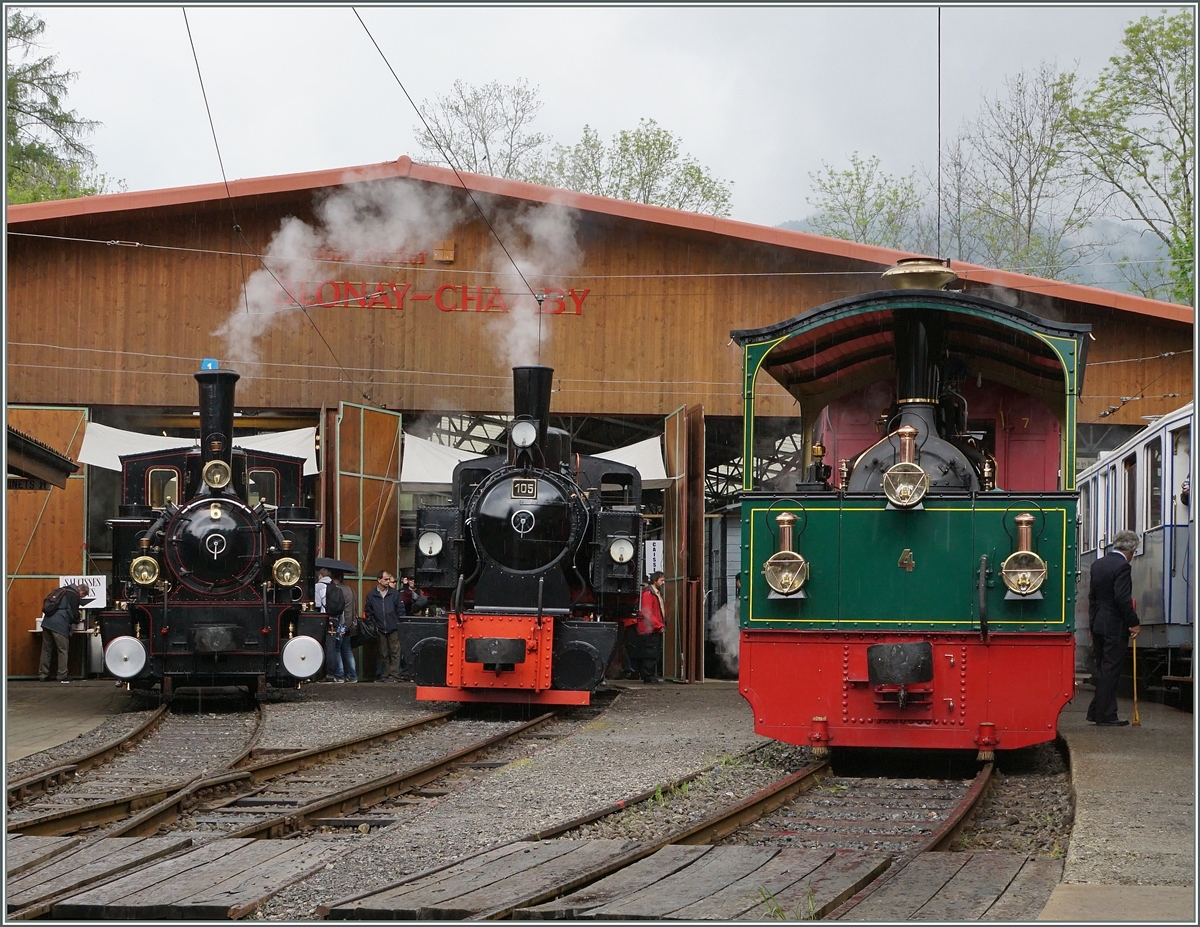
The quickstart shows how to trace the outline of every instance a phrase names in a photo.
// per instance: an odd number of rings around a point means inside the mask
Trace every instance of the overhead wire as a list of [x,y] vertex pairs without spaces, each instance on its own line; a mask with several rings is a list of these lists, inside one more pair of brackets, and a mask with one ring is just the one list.
[[[205,88],[198,56],[192,36],[185,7],[181,7],[194,60],[224,184],[234,222],[233,230],[251,252],[259,264],[302,312],[338,366],[366,402],[381,407],[349,373],[341,363],[332,346],[310,315],[304,304],[295,299],[245,236],[237,219],[233,204],[233,199],[226,176],[213,119]],[[248,293],[248,286],[243,268],[243,295],[247,314],[249,314]]]
[[[627,274],[598,274],[564,273],[561,278],[575,280],[713,279],[828,277],[879,276],[879,270],[840,270],[836,271],[772,271]],[[7,236],[52,240],[117,247],[140,248],[217,256],[244,257],[244,252],[155,244],[133,241],[96,239],[7,230]],[[411,264],[354,261],[353,266],[371,268],[444,274],[499,277],[520,275],[520,271],[474,270]],[[1093,262],[1088,267],[1102,267],[1170,264],[1169,258],[1131,262],[1127,261]],[[342,266],[349,262],[328,258],[297,257],[282,255],[283,260],[302,260],[309,263]],[[1035,288],[1044,289],[1059,286],[1098,286],[1067,281],[1040,279]],[[1033,268],[978,268],[986,272],[997,270],[1028,275]],[[964,279],[971,280],[972,269],[958,271]]]
[[424,115],[415,103],[395,71],[387,57],[360,16],[356,8],[351,7],[352,11],[406,98],[417,114],[429,137],[434,143],[459,181],[467,195],[533,298],[538,304],[538,361],[541,361],[542,320],[540,311],[545,295],[539,298],[488,217],[463,179],[451,153],[446,150],[436,135],[431,129]]

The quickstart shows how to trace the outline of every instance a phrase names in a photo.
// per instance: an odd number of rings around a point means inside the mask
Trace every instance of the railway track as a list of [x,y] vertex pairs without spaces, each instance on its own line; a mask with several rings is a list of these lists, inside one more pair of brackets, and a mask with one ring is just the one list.
[[90,772],[9,810],[7,832],[35,835],[61,835],[115,821],[154,803],[198,777],[231,768],[249,755],[262,731],[262,714],[258,711],[217,714],[162,714],[153,733],[140,738],[131,748],[113,750],[108,761],[93,767]]
[[164,705],[154,711],[131,731],[107,742],[62,764],[57,764],[20,777],[7,785],[7,805],[10,809],[24,802],[44,794],[64,784],[75,776],[108,762],[133,747],[140,741],[155,730],[168,712],[168,706]]
[[[824,761],[806,767],[737,802],[653,839],[632,841],[602,836],[606,819],[637,813],[638,802],[652,803],[711,772],[704,769],[565,824],[398,881],[318,908],[318,915],[330,917],[407,917],[461,917],[473,920],[573,917],[617,899],[643,882],[648,886],[662,876],[662,871],[646,880],[645,873],[657,866],[669,875],[710,853],[755,854],[764,866],[777,854],[791,866],[805,854],[823,861],[854,860],[833,878],[823,877],[820,894],[811,896],[803,916],[811,920],[846,911],[867,897],[874,883],[889,880],[923,855],[947,848],[986,794],[992,771],[990,763],[972,781],[847,779],[835,776]],[[570,873],[517,894],[492,906],[449,900],[487,879],[488,865],[512,865],[505,855],[521,845],[551,854],[556,841],[578,856],[596,847],[594,866],[570,866]],[[422,879],[435,882],[448,907],[405,907],[403,902],[380,903],[376,898],[420,894]],[[462,890],[454,886],[455,871],[462,868]],[[549,863],[538,862],[547,873],[555,871]],[[807,836],[797,842],[798,830]]]

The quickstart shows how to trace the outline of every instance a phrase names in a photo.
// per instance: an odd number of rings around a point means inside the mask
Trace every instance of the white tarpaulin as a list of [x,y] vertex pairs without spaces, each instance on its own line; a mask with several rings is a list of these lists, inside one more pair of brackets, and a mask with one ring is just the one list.
[[642,487],[648,489],[664,489],[670,486],[673,481],[667,477],[662,457],[660,438],[656,437],[594,456],[635,467],[641,475]]
[[[78,457],[79,462],[115,471],[121,471],[120,457],[144,452],[191,448],[197,445],[197,439],[163,437],[126,431],[95,423],[87,423],[85,435]],[[246,449],[265,451],[304,459],[304,476],[318,473],[315,450],[315,426],[254,436],[234,437],[234,446]]]
[[[450,492],[454,467],[461,461],[478,458],[482,455],[453,448],[406,434],[401,474],[401,490],[405,492]],[[660,439],[656,437],[596,456],[635,467],[641,475],[643,488],[662,489],[670,485],[662,459]]]
[[406,433],[404,437],[404,443],[401,473],[401,492],[417,493],[451,492],[454,467],[461,461],[480,458],[482,455],[419,438]]

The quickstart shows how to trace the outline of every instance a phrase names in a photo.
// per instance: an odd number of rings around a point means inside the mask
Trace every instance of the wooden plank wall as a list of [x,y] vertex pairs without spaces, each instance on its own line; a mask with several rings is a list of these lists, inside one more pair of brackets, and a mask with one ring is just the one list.
[[[312,223],[311,193],[259,198],[238,203],[238,218],[250,247],[232,232],[227,203],[165,208],[121,218],[97,217],[24,224],[9,235],[9,402],[193,407],[196,399],[192,375],[201,357],[216,356],[242,373],[238,404],[244,408],[315,409],[344,401],[404,410],[509,411],[511,362],[541,362],[556,368],[555,412],[562,414],[664,415],[680,405],[701,403],[709,416],[739,416],[740,351],[729,339],[730,330],[770,325],[831,300],[878,288],[877,267],[824,255],[649,223],[486,197],[485,206],[509,249],[520,256],[534,288],[557,287],[583,298],[578,316],[569,294],[547,304],[567,311],[541,316],[542,348],[538,357],[536,318],[524,320],[532,348],[516,349],[517,313],[441,311],[436,304],[438,288],[466,286],[472,309],[479,287],[486,305],[495,287],[507,306],[515,305],[521,281],[509,273],[484,223],[457,193],[440,188],[457,220],[434,234],[454,242],[453,262],[435,263],[432,242],[414,239],[412,248],[427,248],[424,266],[320,265],[280,275],[409,286],[400,309],[363,297],[349,305],[272,313],[256,343],[258,363],[231,360],[234,351],[214,333],[227,318],[247,315],[239,303],[243,277],[258,267],[250,248],[263,253],[287,215]],[[1092,352],[1100,359],[1135,347],[1147,355],[1190,348],[1190,326],[1045,299],[1043,313],[1102,326]],[[574,224],[574,247],[568,235],[549,236],[543,249],[532,246],[522,214]],[[1103,380],[1134,375],[1114,365],[1089,376],[1089,391],[1128,396],[1122,385]],[[1165,393],[1191,389],[1186,362],[1154,385]],[[1169,400],[1125,410],[1108,421],[1129,421],[1182,404]],[[20,237],[25,231],[96,240],[96,244]],[[1152,380],[1171,360],[1142,364],[1137,379]],[[780,398],[777,409],[759,406],[763,414],[787,414],[795,405]],[[185,250],[107,245],[107,241],[127,241]],[[443,304],[461,304],[462,291],[445,291]],[[426,189],[419,181],[398,179],[394,184]]]
[[[41,604],[46,594],[58,586],[58,576],[85,572],[86,477],[83,470],[69,478],[65,489],[7,491],[6,631],[8,640],[6,674],[10,676],[36,676],[41,648],[41,636],[31,633],[41,612]],[[83,437],[87,411],[75,408],[51,409],[8,407],[7,412],[9,425],[34,437],[72,459],[76,459]],[[73,656],[71,670],[76,670]]]

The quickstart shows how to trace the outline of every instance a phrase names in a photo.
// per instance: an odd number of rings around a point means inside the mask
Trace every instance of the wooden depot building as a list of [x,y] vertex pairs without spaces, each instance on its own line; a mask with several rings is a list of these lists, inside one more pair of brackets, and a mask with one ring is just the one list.
[[[740,486],[741,355],[729,331],[763,327],[839,298],[880,289],[879,274],[906,253],[833,239],[432,167],[401,159],[362,167],[7,207],[7,424],[76,462],[90,423],[149,435],[194,436],[195,373],[204,357],[238,371],[239,435],[315,429],[319,475],[312,477],[312,504],[325,523],[325,553],[359,564],[363,576],[412,561],[402,529],[416,502],[400,483],[404,433],[482,449],[511,409],[511,365],[539,363],[555,368],[553,411],[576,437],[578,449],[593,453],[659,435],[671,484],[661,508],[669,584],[668,673],[683,679],[700,678],[703,617],[732,596],[732,575],[722,565],[737,558],[723,534],[703,519]],[[954,262],[965,289],[1046,317],[1091,324],[1094,336],[1079,414],[1081,454],[1114,444],[1150,416],[1167,413],[1192,399],[1192,308]],[[32,629],[42,599],[60,576],[109,570],[107,519],[116,515],[120,474],[89,464],[58,487],[13,474],[10,446],[7,552],[7,673],[22,677],[37,668]],[[801,430],[792,398],[764,384],[758,408],[776,421],[761,454],[782,454],[786,437]],[[1020,409],[993,424],[999,436],[1020,428]]]

